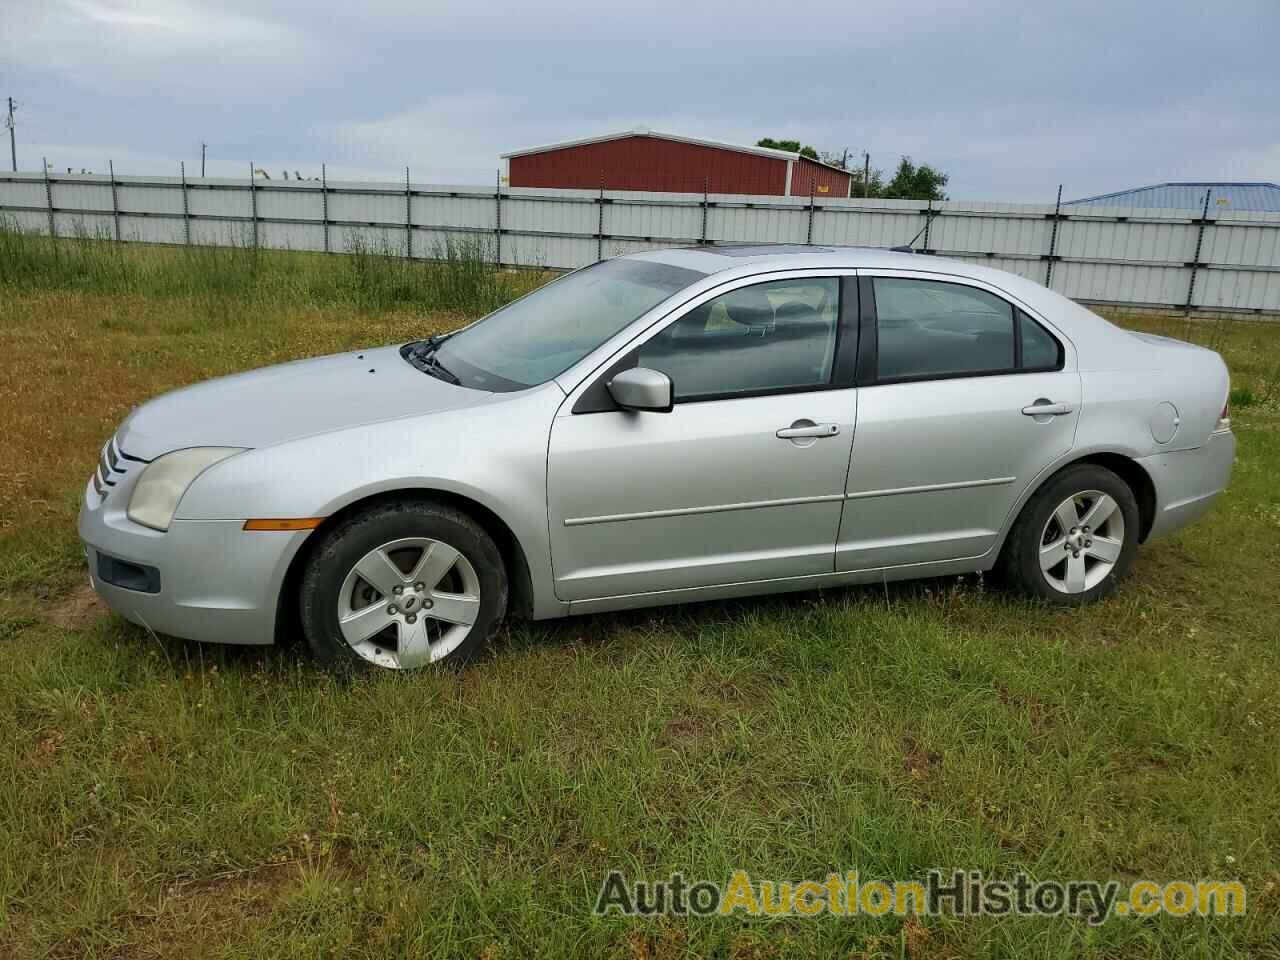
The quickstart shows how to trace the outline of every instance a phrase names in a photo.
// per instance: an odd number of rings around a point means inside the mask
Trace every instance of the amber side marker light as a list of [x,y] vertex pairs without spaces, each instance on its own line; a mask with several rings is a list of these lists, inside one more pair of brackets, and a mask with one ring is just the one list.
[[245,521],[243,529],[247,531],[293,531],[315,529],[327,518],[319,517],[317,518],[274,519],[250,519]]

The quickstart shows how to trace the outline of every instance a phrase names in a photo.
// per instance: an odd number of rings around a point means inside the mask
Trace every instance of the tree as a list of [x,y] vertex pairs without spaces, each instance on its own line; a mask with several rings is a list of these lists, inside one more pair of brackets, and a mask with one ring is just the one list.
[[[883,195],[883,171],[877,168],[867,169],[870,157],[863,151],[851,151],[847,148],[837,153],[824,151],[820,155],[821,162],[849,173],[851,181],[850,197],[878,197]],[[869,184],[864,187],[863,179],[869,179]]]
[[844,150],[839,153],[824,151],[821,152],[819,158],[822,163],[844,170],[849,169],[848,163],[849,159],[849,150]]
[[903,156],[891,181],[885,186],[879,195],[888,198],[942,201],[948,199],[943,191],[949,179],[948,175],[926,164],[916,166],[908,156]]
[[902,157],[892,179],[886,184],[883,171],[875,168],[866,171],[865,163],[870,158],[863,152],[852,152],[847,149],[837,152],[824,151],[820,154],[811,146],[801,144],[799,140],[777,140],[766,137],[757,142],[758,146],[796,153],[848,172],[852,181],[850,195],[854,197],[874,197],[942,201],[947,199],[944,189],[950,179],[947,174],[927,164],[916,165],[908,155]]
[[869,184],[864,188],[863,182],[864,176],[864,170],[855,168],[849,171],[852,182],[850,195],[854,197],[885,197],[885,186],[883,182],[883,171],[874,167],[870,171]]
[[766,137],[759,140],[756,145],[762,147],[798,154],[816,160],[820,159],[818,153],[812,146],[806,145],[802,146],[799,140],[776,140],[772,138]]

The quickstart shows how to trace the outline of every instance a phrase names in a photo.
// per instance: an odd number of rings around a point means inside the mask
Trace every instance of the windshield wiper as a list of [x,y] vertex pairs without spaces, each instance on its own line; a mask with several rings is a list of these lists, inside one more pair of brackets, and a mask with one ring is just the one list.
[[437,335],[405,346],[402,350],[402,355],[420,370],[454,385],[461,385],[461,379],[441,363],[435,355],[439,345],[445,341],[449,335]]
[[424,368],[428,373],[453,385],[461,385],[461,380],[458,376],[448,369],[432,354],[424,360]]

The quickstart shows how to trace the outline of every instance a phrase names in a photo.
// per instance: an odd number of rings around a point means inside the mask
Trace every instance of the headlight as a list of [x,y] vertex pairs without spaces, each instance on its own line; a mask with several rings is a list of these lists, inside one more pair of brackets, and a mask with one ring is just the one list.
[[132,493],[127,512],[129,519],[142,525],[162,531],[167,530],[182,497],[190,485],[205,469],[241,451],[245,448],[217,447],[196,447],[176,451],[158,458],[145,467]]

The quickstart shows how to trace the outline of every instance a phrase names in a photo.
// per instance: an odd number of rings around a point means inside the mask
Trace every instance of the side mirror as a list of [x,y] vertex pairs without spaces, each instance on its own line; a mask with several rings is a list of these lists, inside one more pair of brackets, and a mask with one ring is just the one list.
[[613,400],[624,409],[658,412],[671,412],[673,408],[673,391],[671,379],[661,372],[646,367],[635,367],[619,372],[606,385]]

